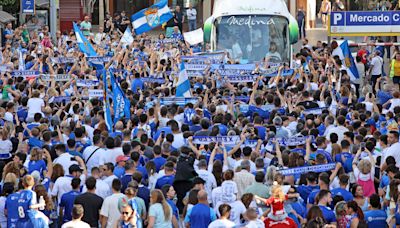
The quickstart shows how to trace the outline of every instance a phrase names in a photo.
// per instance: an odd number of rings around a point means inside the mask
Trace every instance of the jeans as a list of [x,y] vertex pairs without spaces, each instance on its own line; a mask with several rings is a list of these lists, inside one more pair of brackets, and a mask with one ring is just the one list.
[[191,31],[196,30],[197,26],[197,21],[195,20],[188,20],[189,31]]

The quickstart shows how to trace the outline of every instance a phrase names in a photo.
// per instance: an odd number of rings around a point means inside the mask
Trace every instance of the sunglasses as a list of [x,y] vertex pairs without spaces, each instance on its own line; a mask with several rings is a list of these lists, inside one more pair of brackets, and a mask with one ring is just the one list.
[[129,215],[131,213],[129,212],[122,212],[123,215]]

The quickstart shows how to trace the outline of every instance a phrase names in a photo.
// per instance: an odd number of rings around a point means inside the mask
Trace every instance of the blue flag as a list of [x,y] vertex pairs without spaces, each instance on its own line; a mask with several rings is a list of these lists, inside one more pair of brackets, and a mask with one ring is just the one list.
[[168,6],[168,1],[166,0],[162,0],[148,8],[146,8],[142,10],[131,16],[131,18],[132,24],[136,34],[138,35],[149,31],[156,27],[157,27],[170,20],[173,16]]
[[104,93],[103,97],[104,105],[104,117],[108,132],[112,132],[112,120],[111,116],[110,105],[109,101],[107,97],[107,73],[103,66],[103,68],[102,70]]
[[342,49],[344,59],[342,60],[344,64],[347,68],[347,72],[350,77],[359,78],[359,74],[353,57],[348,45],[348,41],[346,39],[340,46],[341,51]]
[[191,86],[185,67],[184,63],[182,62],[180,66],[180,71],[176,88],[176,97],[189,97],[191,96],[191,92],[190,90]]
[[124,117],[130,119],[130,103],[129,99],[125,97],[124,93],[119,85],[115,80],[114,76],[110,73],[112,89],[113,91],[113,98],[114,118],[114,124],[122,117]]
[[84,53],[88,56],[97,56],[97,54],[90,42],[88,41],[81,31],[76,23],[73,23],[73,27],[75,32],[76,37],[78,46],[81,52]]

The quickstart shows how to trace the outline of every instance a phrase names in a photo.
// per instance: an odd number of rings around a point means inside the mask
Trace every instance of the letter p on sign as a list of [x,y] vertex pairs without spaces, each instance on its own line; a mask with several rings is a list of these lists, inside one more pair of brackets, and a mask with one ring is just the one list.
[[333,16],[333,25],[337,25],[339,21],[341,21],[343,19],[343,15],[340,13],[334,13]]

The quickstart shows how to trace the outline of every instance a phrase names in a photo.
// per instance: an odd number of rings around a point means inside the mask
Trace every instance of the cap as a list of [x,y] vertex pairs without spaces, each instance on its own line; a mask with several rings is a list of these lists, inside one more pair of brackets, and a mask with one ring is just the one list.
[[193,183],[194,185],[199,184],[205,184],[205,182],[202,178],[198,177],[196,177],[193,179]]
[[74,164],[70,166],[69,169],[70,174],[73,172],[82,172],[83,171],[80,167],[79,165],[75,164]]
[[116,161],[117,163],[122,161],[126,161],[129,160],[129,157],[123,155],[119,155],[116,159]]

